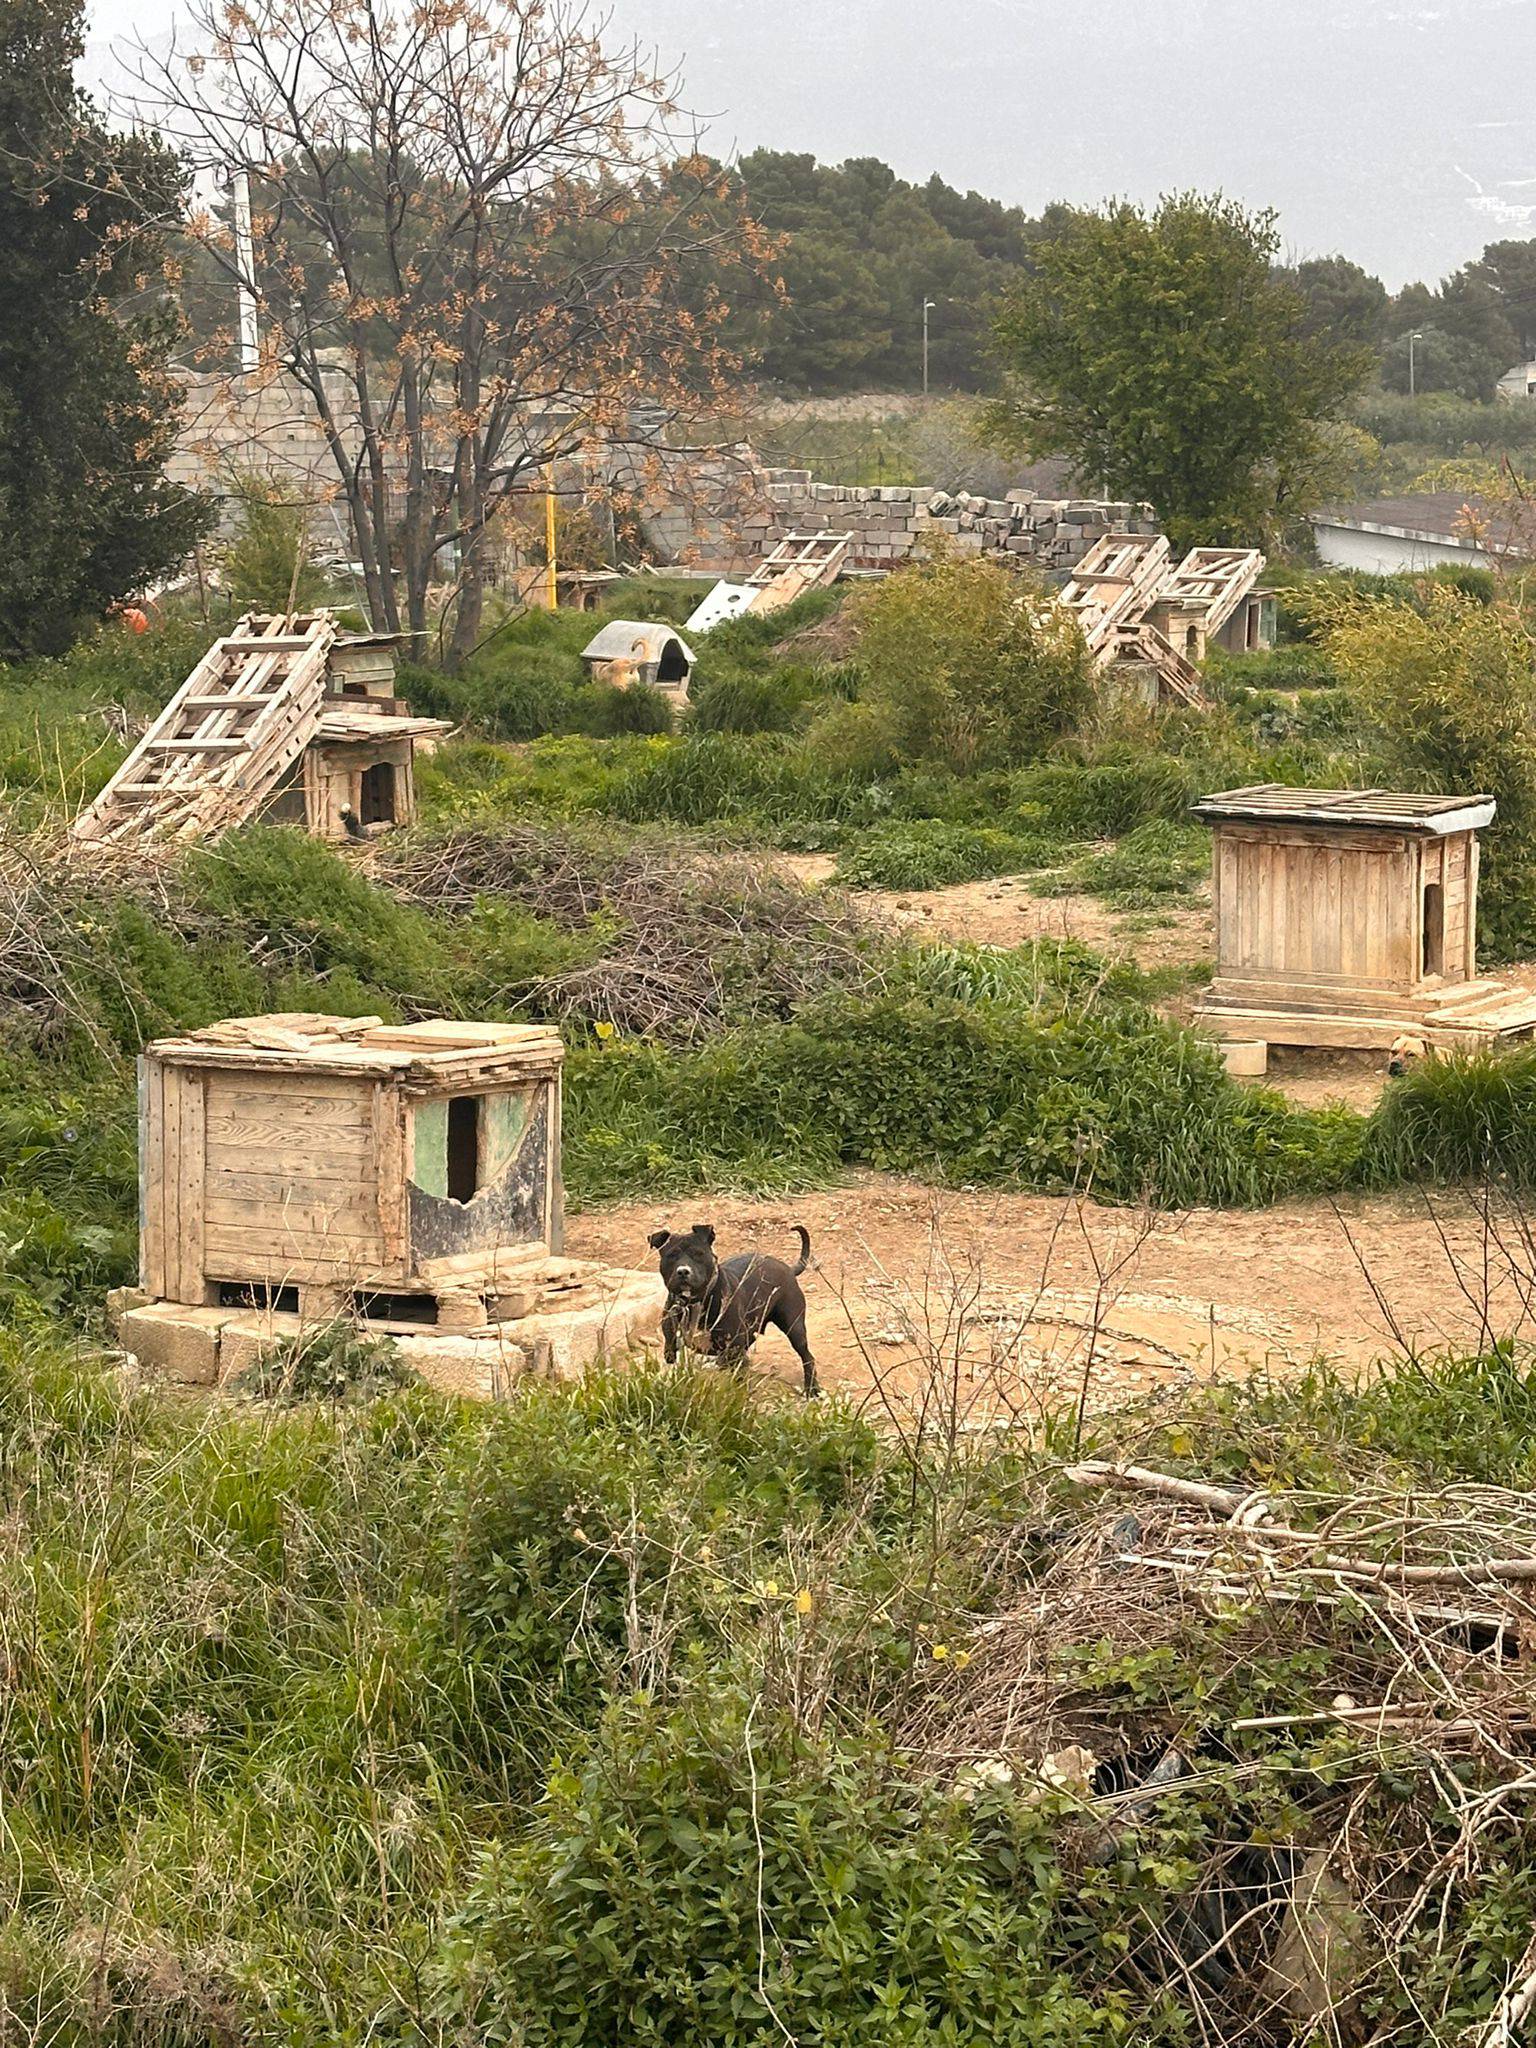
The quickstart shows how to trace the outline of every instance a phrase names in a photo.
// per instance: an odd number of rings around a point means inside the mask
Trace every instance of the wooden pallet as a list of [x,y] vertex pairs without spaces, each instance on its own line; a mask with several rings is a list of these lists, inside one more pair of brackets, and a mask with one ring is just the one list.
[[854,539],[852,532],[828,532],[810,535],[785,535],[746,580],[755,595],[745,609],[759,615],[781,609],[809,590],[832,584],[845,566]]
[[1144,619],[1118,628],[1112,650],[1113,660],[1146,664],[1156,670],[1160,695],[1194,708],[1206,708],[1209,702],[1198,669],[1155,627]]
[[251,817],[264,803],[315,736],[325,696],[328,655],[337,634],[334,614],[323,611],[300,615],[247,615],[208,651],[93,803],[77,818],[72,829],[77,839],[125,846],[157,838],[190,839],[211,836]]
[[1165,535],[1108,534],[1092,545],[1061,592],[1061,602],[1076,614],[1090,650],[1102,663],[1116,658],[1119,629],[1140,619],[1159,591],[1167,570],[1171,547]]
[[1241,602],[1252,592],[1267,563],[1261,551],[1210,547],[1192,549],[1159,587],[1156,601],[1202,614],[1207,639],[1214,637],[1230,619]]

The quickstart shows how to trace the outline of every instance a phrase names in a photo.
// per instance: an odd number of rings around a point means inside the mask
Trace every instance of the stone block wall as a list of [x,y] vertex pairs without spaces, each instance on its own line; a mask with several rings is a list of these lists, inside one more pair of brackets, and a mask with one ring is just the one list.
[[1156,533],[1158,524],[1147,509],[1123,502],[1038,497],[1020,489],[999,500],[923,487],[849,487],[817,484],[805,470],[769,471],[767,495],[779,532],[852,531],[852,566],[876,569],[893,566],[921,549],[930,538],[940,535],[949,547],[1059,572],[1075,566],[1095,541],[1111,531]]
[[1124,502],[1039,496],[1021,489],[1000,500],[920,486],[853,487],[819,483],[804,469],[760,469],[747,462],[731,467],[715,462],[690,475],[686,492],[677,476],[667,478],[668,489],[650,488],[643,518],[648,536],[662,559],[730,574],[751,569],[788,533],[852,532],[851,567],[874,571],[893,568],[937,537],[956,550],[1059,574],[1074,568],[1094,542],[1110,531],[1157,532],[1151,512]]

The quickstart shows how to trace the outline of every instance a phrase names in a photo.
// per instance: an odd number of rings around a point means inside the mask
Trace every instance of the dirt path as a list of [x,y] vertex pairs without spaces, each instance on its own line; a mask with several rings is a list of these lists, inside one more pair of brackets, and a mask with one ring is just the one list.
[[[1031,893],[1029,876],[1001,877],[929,891],[857,891],[856,900],[899,928],[917,927],[940,938],[1009,948],[1039,937],[1073,939],[1103,954],[1131,956],[1144,968],[1208,961],[1213,951],[1212,915],[1206,892],[1156,915],[1116,913],[1092,894],[1040,897]],[[827,883],[836,863],[831,855],[774,855],[774,866],[809,888]]]
[[[1424,1350],[1486,1340],[1478,1303],[1484,1296],[1485,1233],[1466,1205],[1437,1196],[1433,1216],[1418,1197],[1355,1199],[1340,1204],[1294,1203],[1263,1211],[1151,1215],[1023,1194],[938,1191],[904,1179],[867,1173],[824,1193],[768,1202],[706,1196],[681,1205],[627,1205],[573,1217],[567,1239],[572,1254],[647,1266],[646,1234],[663,1222],[714,1221],[725,1253],[755,1245],[780,1253],[794,1250],[790,1225],[803,1221],[812,1234],[818,1269],[807,1283],[812,1341],[825,1385],[865,1397],[882,1385],[910,1397],[938,1363],[981,1417],[1078,1390],[1086,1374],[1091,1404],[1265,1368],[1293,1369],[1322,1354],[1359,1367],[1407,1343]],[[1521,1292],[1505,1275],[1492,1284],[1490,1319],[1496,1333],[1512,1332],[1521,1321]],[[774,1331],[757,1352],[761,1366],[791,1385],[799,1380],[793,1354]]]

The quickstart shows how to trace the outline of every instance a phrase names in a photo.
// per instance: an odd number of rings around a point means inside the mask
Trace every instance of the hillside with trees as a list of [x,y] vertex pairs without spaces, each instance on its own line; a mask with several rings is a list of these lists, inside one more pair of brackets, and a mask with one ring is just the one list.
[[[930,374],[934,387],[965,392],[989,387],[996,378],[987,340],[995,299],[1034,269],[1039,248],[1067,209],[1048,205],[1039,216],[974,191],[960,192],[936,174],[915,184],[873,157],[823,165],[810,155],[759,149],[743,159],[734,172],[750,212],[777,241],[783,299],[754,299],[742,327],[753,336],[758,371],[769,382],[802,391],[915,390],[922,380],[922,303],[931,299]],[[1494,242],[1444,281],[1411,283],[1395,294],[1342,251],[1278,267],[1306,300],[1310,330],[1371,349],[1386,390],[1407,393],[1410,384],[1409,335],[1414,334],[1412,382],[1417,393],[1445,392],[1486,403],[1502,373],[1536,349],[1536,240]]]

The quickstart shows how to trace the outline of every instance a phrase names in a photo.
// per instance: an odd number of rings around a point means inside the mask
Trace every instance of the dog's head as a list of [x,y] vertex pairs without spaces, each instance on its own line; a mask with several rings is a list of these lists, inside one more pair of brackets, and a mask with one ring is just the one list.
[[664,1227],[650,1234],[649,1243],[658,1252],[660,1272],[670,1296],[681,1302],[697,1303],[703,1299],[718,1269],[718,1261],[714,1249],[715,1229],[710,1224],[696,1224],[686,1231],[676,1233]]

